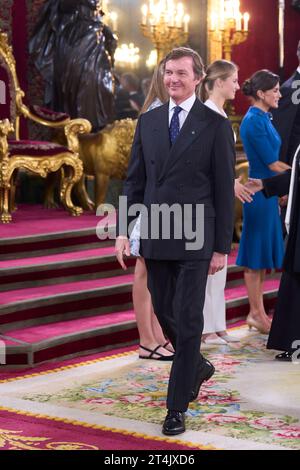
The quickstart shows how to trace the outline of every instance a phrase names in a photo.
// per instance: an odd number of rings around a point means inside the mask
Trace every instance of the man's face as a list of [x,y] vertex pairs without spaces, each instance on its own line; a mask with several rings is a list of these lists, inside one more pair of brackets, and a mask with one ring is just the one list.
[[193,61],[192,57],[184,57],[182,58],[168,61],[165,66],[164,79],[164,83],[167,91],[169,95],[175,102],[178,105],[193,95],[197,86],[201,80],[194,75],[193,65]]

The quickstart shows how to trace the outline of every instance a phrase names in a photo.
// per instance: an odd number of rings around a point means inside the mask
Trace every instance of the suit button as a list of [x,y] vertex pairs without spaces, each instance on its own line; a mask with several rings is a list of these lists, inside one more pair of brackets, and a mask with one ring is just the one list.
[[192,162],[189,160],[187,160],[186,163],[186,165],[190,165]]
[[155,162],[154,160],[151,160],[151,161],[152,166]]

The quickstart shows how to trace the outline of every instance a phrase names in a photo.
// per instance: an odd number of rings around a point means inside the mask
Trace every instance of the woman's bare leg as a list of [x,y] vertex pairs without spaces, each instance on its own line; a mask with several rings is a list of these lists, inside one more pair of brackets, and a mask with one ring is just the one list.
[[[264,284],[266,275],[266,271],[265,269],[260,271],[261,273],[261,295],[263,299],[264,289]],[[264,308],[264,310],[266,317],[267,321],[268,320],[271,325],[272,321],[265,310]]]
[[[151,350],[155,349],[158,345],[167,343],[157,319],[153,312],[151,297],[147,287],[147,272],[144,259],[140,257],[137,259],[134,276],[133,291],[133,302],[140,339],[140,344],[145,347]],[[171,355],[173,353],[161,347],[158,352],[166,356]],[[150,355],[146,351],[140,348],[138,353],[143,356]],[[154,358],[158,358],[158,356],[154,354]]]
[[253,270],[246,267],[244,274],[245,283],[247,288],[250,307],[250,311],[247,318],[249,326],[254,326],[261,331],[267,333],[270,329],[270,323],[266,314],[263,301],[263,275],[260,270]]

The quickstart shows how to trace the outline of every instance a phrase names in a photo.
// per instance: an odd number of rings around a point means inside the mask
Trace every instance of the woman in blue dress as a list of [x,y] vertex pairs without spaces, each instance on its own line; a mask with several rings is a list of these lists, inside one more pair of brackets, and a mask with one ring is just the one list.
[[[237,261],[238,265],[245,267],[244,276],[249,298],[250,310],[247,320],[249,327],[254,327],[266,335],[270,330],[271,322],[265,311],[263,300],[263,286],[266,269],[274,269],[282,267],[284,252],[283,236],[277,196],[267,199],[262,192],[255,194],[252,203],[245,203],[243,212],[244,218],[242,234]],[[245,151],[249,164],[249,177],[254,178],[268,178],[289,168],[285,163],[279,161],[279,155],[281,140],[271,121],[270,109],[277,108],[280,97],[279,77],[268,70],[260,70],[244,83],[242,90],[245,95],[250,97],[252,104],[242,122],[240,132]]]

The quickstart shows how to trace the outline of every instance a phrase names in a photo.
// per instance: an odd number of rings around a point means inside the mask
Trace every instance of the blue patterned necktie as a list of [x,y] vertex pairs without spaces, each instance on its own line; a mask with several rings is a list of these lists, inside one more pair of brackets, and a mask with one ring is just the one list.
[[174,109],[173,115],[171,121],[169,130],[170,136],[170,140],[172,145],[173,145],[177,138],[180,132],[180,125],[179,118],[179,114],[182,110],[183,109],[179,106],[176,106]]

